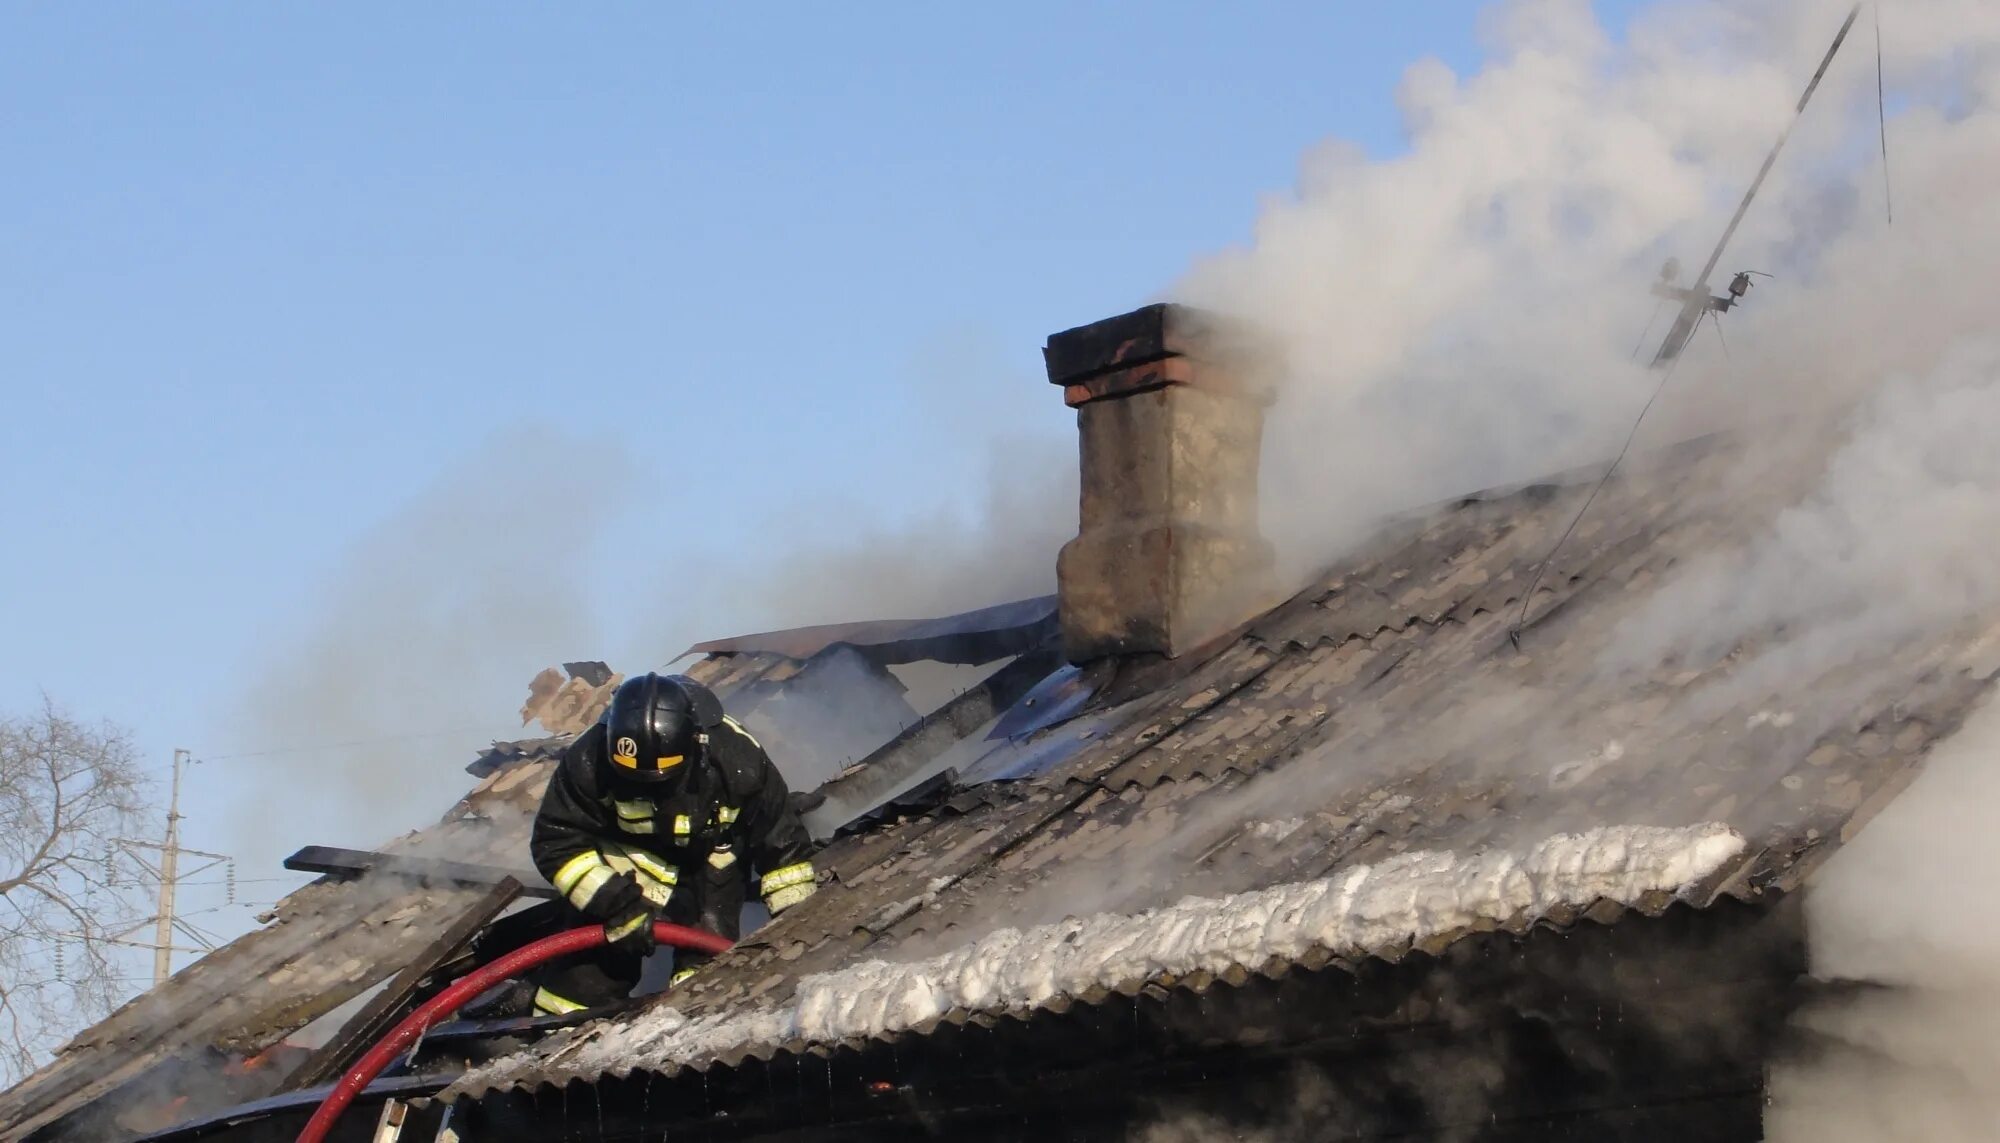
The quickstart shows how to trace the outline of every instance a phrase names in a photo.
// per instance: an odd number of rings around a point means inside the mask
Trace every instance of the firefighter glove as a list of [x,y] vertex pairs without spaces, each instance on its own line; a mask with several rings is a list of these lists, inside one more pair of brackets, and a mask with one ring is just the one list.
[[803,861],[771,871],[762,878],[760,890],[768,909],[774,915],[812,895],[815,889],[816,873],[811,863]]
[[604,930],[607,946],[644,955],[657,946],[652,926],[657,917],[656,911],[649,907],[641,907],[604,924]]
[[618,872],[604,882],[589,900],[585,911],[595,917],[625,920],[633,911],[652,907],[638,881],[630,872]]

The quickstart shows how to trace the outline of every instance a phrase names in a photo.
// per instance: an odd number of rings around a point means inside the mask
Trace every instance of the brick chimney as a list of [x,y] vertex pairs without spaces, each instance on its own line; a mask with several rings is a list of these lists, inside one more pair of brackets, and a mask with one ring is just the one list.
[[1273,548],[1259,535],[1257,489],[1264,411],[1271,401],[1269,386],[1257,378],[1242,330],[1211,313],[1173,304],[1158,304],[1050,336],[1043,351],[1048,375],[1077,411],[1081,459],[1080,532],[1060,551],[1059,568],[1060,615],[1066,654],[1073,663],[1145,652],[1177,657],[1249,619],[1272,600]]

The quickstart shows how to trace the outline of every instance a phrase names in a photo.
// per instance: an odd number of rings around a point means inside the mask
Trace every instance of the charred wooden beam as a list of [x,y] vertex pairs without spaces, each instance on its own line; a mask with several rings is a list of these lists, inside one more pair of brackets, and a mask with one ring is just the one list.
[[287,1077],[282,1090],[295,1090],[333,1081],[394,1026],[413,1005],[414,992],[429,977],[471,943],[472,939],[523,893],[523,885],[511,877],[503,876],[492,890],[468,908],[454,924],[423,950],[343,1027]]
[[[483,865],[323,846],[305,846],[284,860],[284,867],[290,870],[323,874],[337,879],[348,880],[372,873],[403,877],[424,884],[494,886],[532,876],[524,872]],[[551,887],[522,882],[518,892],[524,896],[552,899],[557,895]]]

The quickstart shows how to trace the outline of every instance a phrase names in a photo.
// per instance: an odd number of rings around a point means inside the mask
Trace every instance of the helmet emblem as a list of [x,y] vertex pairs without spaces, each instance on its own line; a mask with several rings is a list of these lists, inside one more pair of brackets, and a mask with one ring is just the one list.
[[634,739],[630,737],[621,737],[616,741],[614,753],[628,757],[635,757],[638,753],[638,748]]

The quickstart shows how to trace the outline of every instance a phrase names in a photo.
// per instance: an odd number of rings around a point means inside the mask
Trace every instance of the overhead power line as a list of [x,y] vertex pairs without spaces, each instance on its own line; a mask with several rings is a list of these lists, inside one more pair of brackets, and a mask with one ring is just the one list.
[[222,761],[321,752],[469,734],[492,733],[493,727],[489,725],[390,735],[337,742],[280,747],[217,755],[205,755],[204,761]]
[[[230,902],[235,903],[235,861],[230,855],[190,849],[180,845],[180,824],[183,819],[179,809],[183,770],[194,761],[187,749],[174,750],[171,792],[164,836],[159,842],[133,838],[114,838],[114,845],[158,883],[156,915],[120,928],[109,943],[149,947],[155,952],[153,983],[163,984],[172,973],[172,954],[176,951],[192,951],[174,943],[175,932],[191,937],[205,947],[213,947],[190,929],[177,913],[177,892],[189,876],[222,867],[226,871],[224,880]],[[155,930],[151,942],[125,939],[149,925]],[[182,858],[195,858],[202,864],[183,870]]]
[[1619,452],[1598,480],[1565,530],[1540,561],[1522,598],[1520,610],[1508,636],[1517,651],[1520,647],[1520,637],[1535,593],[1553,559],[1567,543],[1604,488],[1626,458],[1646,417],[1673,377],[1686,354],[1673,357],[1653,392],[1635,419]]
[[1893,226],[1893,200],[1886,130],[1886,107],[1880,5],[1879,0],[1872,5],[1874,24],[1877,73],[1878,123],[1885,195],[1885,210],[1888,225]]

